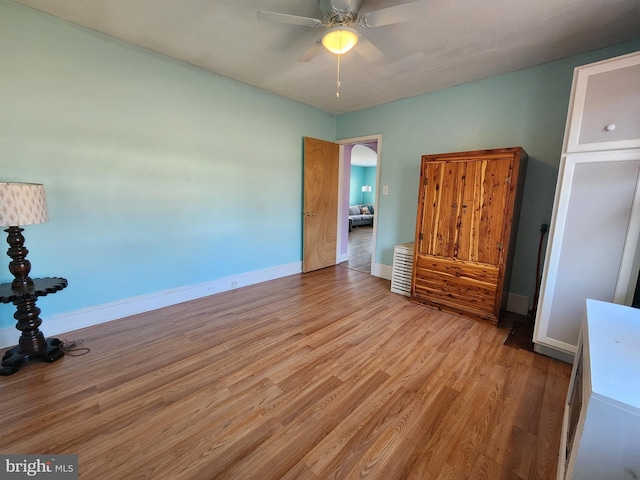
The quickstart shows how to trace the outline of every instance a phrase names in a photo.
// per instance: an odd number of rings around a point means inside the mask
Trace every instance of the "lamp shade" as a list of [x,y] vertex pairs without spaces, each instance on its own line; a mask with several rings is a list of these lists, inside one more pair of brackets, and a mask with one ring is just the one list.
[[0,226],[16,226],[36,224],[46,222],[48,218],[45,196],[44,185],[40,184],[26,183],[16,183],[0,182]]
[[346,53],[356,45],[358,41],[358,34],[353,28],[342,26],[337,26],[328,30],[328,32],[322,37],[322,44],[326,49],[335,54],[342,54]]

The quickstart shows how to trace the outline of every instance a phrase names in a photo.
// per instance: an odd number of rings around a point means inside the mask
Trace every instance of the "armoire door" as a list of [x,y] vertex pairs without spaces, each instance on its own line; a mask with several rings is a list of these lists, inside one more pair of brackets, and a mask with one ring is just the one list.
[[514,166],[519,167],[519,160],[514,154],[514,148],[494,151],[468,152],[461,154],[432,155],[423,157],[414,259],[413,300],[466,316],[497,322],[502,302],[502,289],[506,271],[505,259],[511,234],[512,211],[515,203],[514,188]]
[[466,165],[460,162],[443,162],[424,163],[422,167],[422,180],[424,193],[419,214],[423,217],[418,219],[420,233],[417,248],[419,254],[440,257],[455,258],[457,253],[459,238],[457,225],[461,217],[460,213],[462,202],[461,196],[464,191],[463,184],[465,180],[464,172]]

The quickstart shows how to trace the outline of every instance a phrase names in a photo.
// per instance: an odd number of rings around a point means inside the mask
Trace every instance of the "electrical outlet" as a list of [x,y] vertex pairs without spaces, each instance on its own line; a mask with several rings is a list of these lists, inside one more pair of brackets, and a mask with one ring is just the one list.
[[239,283],[235,280],[234,280],[232,281],[231,282],[231,288],[237,288],[238,284]]

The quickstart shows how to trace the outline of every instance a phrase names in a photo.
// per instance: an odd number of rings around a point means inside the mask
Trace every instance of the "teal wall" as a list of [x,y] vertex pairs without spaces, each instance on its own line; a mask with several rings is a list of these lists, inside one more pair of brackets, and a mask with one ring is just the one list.
[[[373,204],[375,199],[376,179],[376,167],[351,166],[350,183],[349,205],[365,204]],[[372,187],[372,192],[362,192],[362,186],[367,185]]]
[[375,204],[376,182],[376,167],[364,167],[364,185],[368,185],[372,187],[371,192],[365,192],[363,195],[363,203],[371,204]]
[[389,194],[378,198],[377,239],[375,257],[377,263],[392,265],[394,245],[414,240],[420,157],[424,154],[518,146],[522,146],[530,155],[517,239],[510,292],[531,297],[534,292],[537,251],[540,237],[540,225],[550,221],[574,67],[639,50],[640,40],[600,51],[403,100],[339,116],[337,120],[337,138],[346,139],[377,133],[382,133],[380,172],[380,184],[389,186]]
[[[302,163],[303,136],[335,140],[335,116],[271,94],[56,19],[5,0],[0,1],[0,181],[21,181],[45,183],[50,222],[24,228],[33,277],[62,276],[70,281],[64,292],[42,298],[38,303],[45,316],[132,297],[301,261]],[[14,326],[12,306],[0,305],[0,327]],[[12,279],[7,267],[0,268],[0,283]]]

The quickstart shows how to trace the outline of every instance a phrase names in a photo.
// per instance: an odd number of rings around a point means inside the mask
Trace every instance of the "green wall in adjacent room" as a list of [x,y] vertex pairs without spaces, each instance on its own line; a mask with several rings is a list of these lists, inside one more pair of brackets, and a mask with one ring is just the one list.
[[[351,166],[350,186],[349,205],[368,204],[373,204],[375,200],[376,178],[376,167]],[[362,192],[362,187],[366,185],[371,186],[372,187],[371,192]]]

